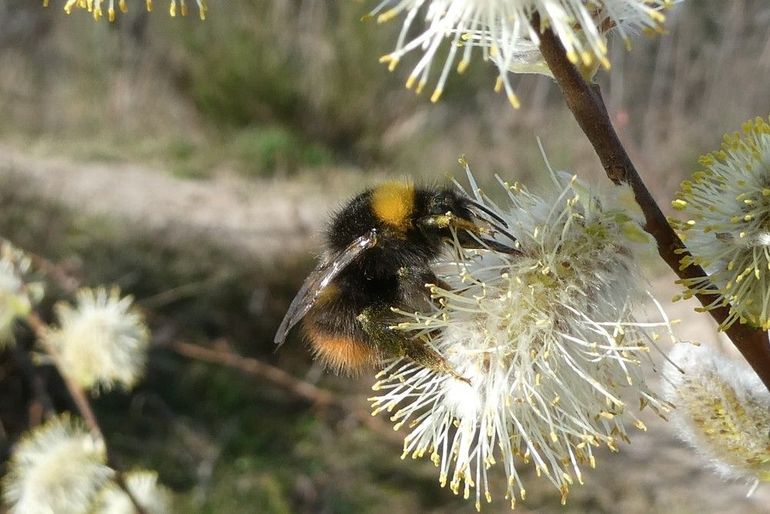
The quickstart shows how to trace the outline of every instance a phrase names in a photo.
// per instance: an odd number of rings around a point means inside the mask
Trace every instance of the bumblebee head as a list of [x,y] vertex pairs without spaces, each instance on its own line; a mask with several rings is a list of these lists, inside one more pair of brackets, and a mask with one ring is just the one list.
[[[462,228],[477,233],[479,228],[476,224],[476,219],[473,214],[467,197],[451,189],[440,189],[428,191],[425,205],[418,222],[429,227],[447,228],[451,225],[457,228]],[[451,223],[443,223],[451,221]]]
[[421,203],[418,198],[417,204],[423,206],[416,214],[416,225],[425,232],[434,234],[444,239],[452,237],[454,232],[461,246],[468,248],[481,248],[485,247],[506,253],[516,253],[518,250],[498,242],[488,236],[494,233],[501,233],[515,243],[515,238],[506,231],[507,225],[505,221],[486,207],[454,189],[440,189],[427,192],[427,196]]
[[500,243],[489,237],[493,232],[505,235],[512,241],[516,241],[503,227],[507,226],[504,220],[481,204],[454,189],[446,188],[426,188],[416,187],[410,182],[387,182],[354,199],[338,218],[339,223],[335,224],[330,232],[330,240],[342,239],[345,245],[349,243],[349,232],[357,234],[363,227],[350,228],[350,221],[361,220],[363,224],[367,217],[356,214],[360,202],[365,202],[366,210],[373,215],[372,223],[390,237],[418,244],[422,243],[437,249],[442,242],[455,236],[464,248],[488,248],[508,253],[516,253],[515,249]]
[[451,235],[450,227],[461,228],[478,234],[478,228],[475,223],[474,217],[466,197],[450,189],[415,188],[414,184],[407,182],[387,182],[371,190],[371,209],[378,222],[391,231],[404,233],[414,229]]

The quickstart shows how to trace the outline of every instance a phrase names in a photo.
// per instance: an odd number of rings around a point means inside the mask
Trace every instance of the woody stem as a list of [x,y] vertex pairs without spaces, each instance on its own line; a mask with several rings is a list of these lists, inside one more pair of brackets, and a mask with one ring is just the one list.
[[[646,216],[645,230],[653,236],[657,243],[659,254],[669,267],[683,280],[708,276],[700,266],[692,265],[683,268],[679,261],[689,253],[683,243],[674,231],[646,186],[620,141],[613,127],[598,86],[588,84],[582,75],[568,59],[561,43],[551,30],[547,28],[540,34],[540,50],[562,92],[567,105],[594,148],[608,176],[615,184],[626,183],[632,188],[637,202]],[[744,324],[735,323],[724,331],[764,383],[770,391],[770,345],[766,332]],[[730,304],[715,308],[710,307],[708,311],[720,325],[728,318],[731,309]],[[698,293],[697,298],[705,308],[713,303],[714,295]],[[532,25],[539,27],[539,21],[536,16]]]

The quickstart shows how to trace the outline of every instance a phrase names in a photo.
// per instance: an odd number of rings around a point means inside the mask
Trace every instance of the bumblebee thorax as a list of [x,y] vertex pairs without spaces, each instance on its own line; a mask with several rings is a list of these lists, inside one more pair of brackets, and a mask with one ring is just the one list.
[[434,194],[431,190],[416,187],[411,183],[404,181],[385,183],[358,195],[334,215],[326,233],[328,248],[333,252],[342,251],[356,239],[374,229],[378,231],[379,240],[376,247],[367,251],[367,261],[383,259],[394,266],[401,266],[405,262],[416,262],[434,258],[440,245],[440,234],[435,231],[426,231],[418,222],[420,218],[431,214],[431,200]]
[[406,182],[391,182],[383,184],[372,190],[371,197],[371,208],[375,217],[386,226],[398,232],[405,232],[412,226],[412,217],[415,207],[415,189],[413,184]]

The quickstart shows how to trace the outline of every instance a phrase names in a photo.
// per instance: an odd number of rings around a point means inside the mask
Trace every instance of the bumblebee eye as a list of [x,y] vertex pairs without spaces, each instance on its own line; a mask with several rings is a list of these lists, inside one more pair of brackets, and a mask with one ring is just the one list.
[[458,197],[452,192],[443,192],[443,193],[436,195],[433,199],[430,210],[432,215],[444,215],[448,213],[461,218],[470,220],[471,214],[464,199]]
[[436,197],[430,202],[428,210],[430,214],[435,215],[443,215],[452,210],[451,205],[442,197]]

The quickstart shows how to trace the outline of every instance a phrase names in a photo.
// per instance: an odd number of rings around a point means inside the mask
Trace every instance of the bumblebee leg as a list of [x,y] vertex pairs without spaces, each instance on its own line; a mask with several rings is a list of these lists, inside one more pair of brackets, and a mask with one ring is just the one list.
[[434,285],[446,290],[451,290],[451,287],[445,282],[437,277],[431,269],[427,267],[418,267],[406,266],[399,268],[398,272],[402,299],[405,306],[409,306],[407,310],[423,310],[430,309],[432,305],[436,305],[435,299],[431,297],[432,292],[428,285]]
[[411,278],[416,280],[423,289],[429,284],[435,285],[445,290],[452,290],[451,286],[443,280],[437,277],[433,271],[430,268],[418,269],[403,267],[399,269],[399,275],[403,278]]
[[437,277],[430,268],[425,268],[403,267],[398,270],[399,277],[402,284],[401,291],[403,304],[408,306],[408,310],[424,311],[429,310],[433,307],[439,307],[440,303],[437,297],[432,296],[433,292],[429,285],[437,287],[446,291],[451,291],[452,287],[448,283]]
[[440,229],[445,229],[451,227],[458,231],[458,239],[460,244],[463,248],[474,249],[488,249],[502,253],[513,254],[522,253],[518,249],[501,243],[487,236],[495,232],[503,233],[515,242],[515,238],[504,229],[498,228],[493,231],[486,227],[480,226],[469,220],[457,216],[451,213],[440,215],[435,215],[424,217],[419,220],[420,225],[427,228]]
[[381,350],[382,354],[386,357],[405,357],[424,367],[449,375],[470,385],[470,381],[452,368],[448,362],[423,339],[416,337],[409,337],[403,333],[392,329],[388,326],[393,320],[393,314],[387,306],[372,306],[366,308],[357,318],[363,329]]

